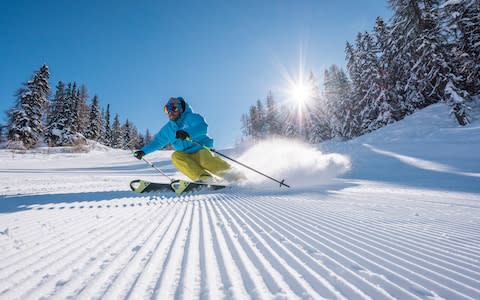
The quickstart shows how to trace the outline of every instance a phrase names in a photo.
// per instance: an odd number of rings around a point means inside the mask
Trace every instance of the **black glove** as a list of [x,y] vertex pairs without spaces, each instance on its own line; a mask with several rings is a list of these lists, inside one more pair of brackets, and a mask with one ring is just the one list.
[[177,132],[176,130],[176,138],[179,139],[185,140],[185,139],[190,137],[188,133],[182,130],[178,130]]
[[137,150],[139,151],[135,151],[133,154],[134,157],[140,160],[145,154],[145,152],[141,150]]

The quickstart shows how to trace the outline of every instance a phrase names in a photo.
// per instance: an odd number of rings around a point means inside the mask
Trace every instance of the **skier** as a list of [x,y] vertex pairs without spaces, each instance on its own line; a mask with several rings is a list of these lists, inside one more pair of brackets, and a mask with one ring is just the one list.
[[164,111],[168,116],[169,120],[154,137],[152,141],[141,149],[134,152],[134,157],[141,159],[145,155],[161,149],[170,144],[175,151],[172,155],[172,163],[178,170],[194,181],[205,183],[216,183],[211,174],[221,177],[229,181],[235,181],[242,178],[236,173],[231,171],[231,166],[219,157],[212,154],[213,153],[200,145],[204,145],[209,148],[213,147],[213,139],[207,135],[207,124],[204,118],[199,114],[193,112],[191,108],[182,97],[171,97],[164,107]]

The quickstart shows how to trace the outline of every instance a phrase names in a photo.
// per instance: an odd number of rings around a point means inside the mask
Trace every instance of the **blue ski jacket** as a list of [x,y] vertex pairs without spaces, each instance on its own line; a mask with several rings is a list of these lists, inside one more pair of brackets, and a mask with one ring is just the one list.
[[195,153],[203,148],[199,145],[186,140],[176,139],[176,130],[182,130],[187,132],[192,140],[197,142],[210,148],[213,147],[213,139],[207,135],[207,129],[208,125],[203,117],[199,114],[193,112],[189,104],[185,102],[185,110],[176,121],[169,120],[154,137],[150,143],[144,146],[141,150],[146,154],[148,154],[165,147],[166,145],[171,144],[174,150],[189,153]]

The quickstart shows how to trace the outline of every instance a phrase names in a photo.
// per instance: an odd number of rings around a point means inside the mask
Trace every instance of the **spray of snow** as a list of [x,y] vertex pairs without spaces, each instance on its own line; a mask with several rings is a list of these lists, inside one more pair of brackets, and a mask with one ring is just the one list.
[[[333,178],[350,170],[351,165],[349,157],[339,154],[333,153],[325,154],[313,146],[301,142],[284,139],[271,139],[256,144],[240,156],[238,160],[245,164],[278,180],[285,179],[285,182],[293,187],[303,187],[315,185],[321,185],[330,183]],[[251,171],[242,168],[242,172],[248,177],[248,184],[253,184],[257,186],[271,186],[273,182],[267,178]]]

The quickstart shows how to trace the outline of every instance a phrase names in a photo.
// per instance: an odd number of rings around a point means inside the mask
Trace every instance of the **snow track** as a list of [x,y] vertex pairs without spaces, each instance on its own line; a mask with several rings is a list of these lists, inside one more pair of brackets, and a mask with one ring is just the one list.
[[[168,194],[136,195],[125,191],[125,197],[104,200],[41,204],[22,211],[0,215],[0,299],[74,298],[89,299],[146,299],[150,298],[205,299],[237,298],[242,299],[302,299],[306,298],[365,299],[423,299],[427,298],[480,299],[480,202],[477,194],[409,190],[382,198],[386,191],[383,186],[375,187],[359,184],[339,191],[277,193],[271,191],[255,193],[239,188],[213,193],[189,194],[178,198]],[[463,199],[460,203],[455,202],[456,197]]]

